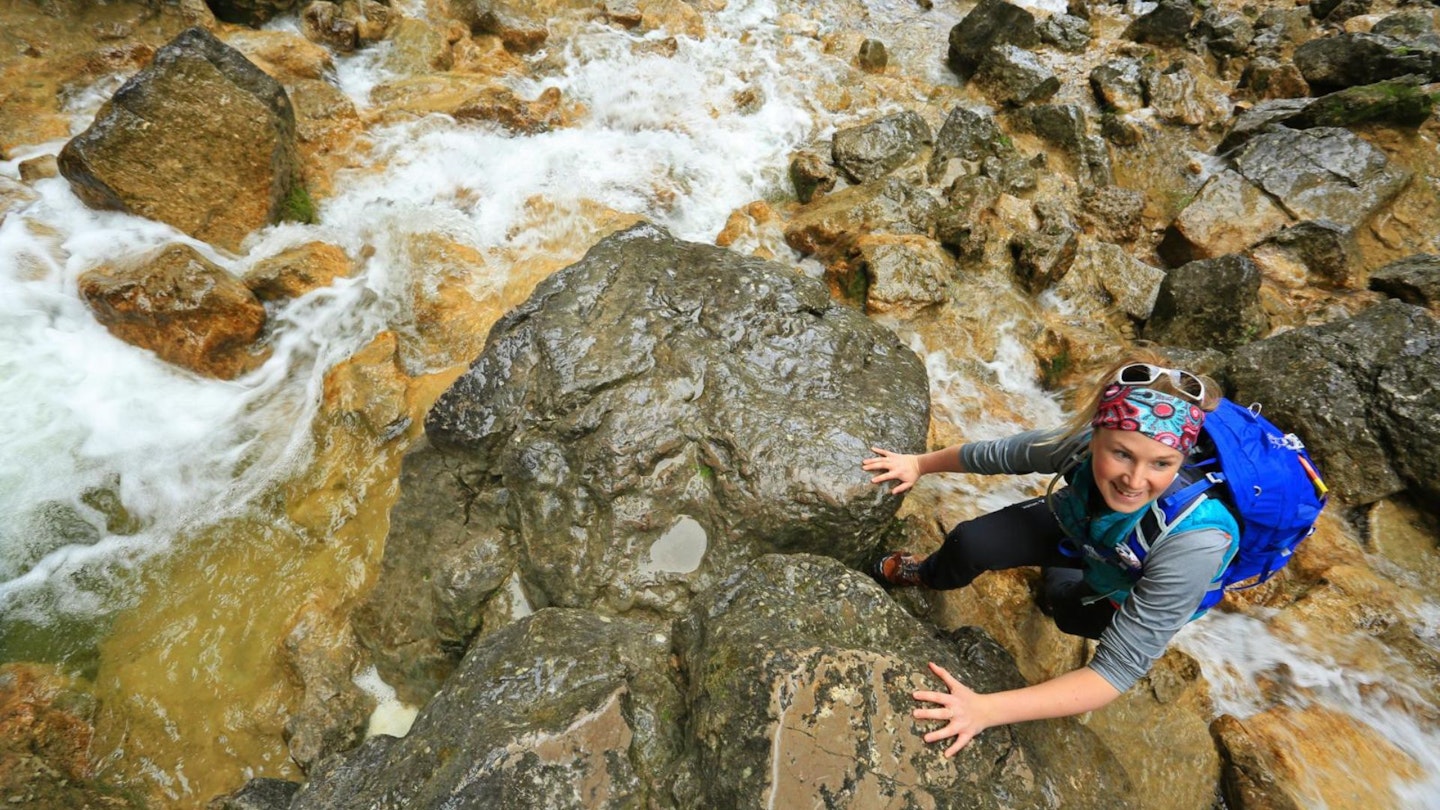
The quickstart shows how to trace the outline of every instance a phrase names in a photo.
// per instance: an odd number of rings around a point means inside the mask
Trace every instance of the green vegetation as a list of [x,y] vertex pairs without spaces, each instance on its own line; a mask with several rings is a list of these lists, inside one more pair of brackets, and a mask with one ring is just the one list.
[[292,221],[307,224],[313,224],[317,221],[314,203],[308,192],[302,183],[297,182],[292,186],[281,207],[280,221]]
[[1046,389],[1054,389],[1058,388],[1061,380],[1074,364],[1074,360],[1067,346],[1061,350],[1058,354],[1045,362],[1042,369],[1042,383]]

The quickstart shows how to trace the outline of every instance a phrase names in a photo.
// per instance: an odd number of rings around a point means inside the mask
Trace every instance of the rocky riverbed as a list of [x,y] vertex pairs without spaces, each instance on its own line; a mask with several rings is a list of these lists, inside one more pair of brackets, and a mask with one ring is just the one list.
[[[8,525],[0,536],[0,797],[41,806],[290,808],[425,807],[1435,807],[1440,763],[1440,468],[1440,151],[1440,8],[1385,0],[1242,3],[639,0],[96,3],[13,0],[0,9],[0,259],[6,284],[7,446]],[[995,572],[960,593],[884,592],[856,569],[884,547],[934,548],[949,524],[1043,488],[1044,481],[928,480],[902,500],[869,485],[858,464],[873,443],[912,451],[1057,422],[1075,386],[1134,340],[1148,340],[1303,437],[1332,487],[1322,524],[1282,575],[1190,627],[1145,681],[1101,713],[987,731],[952,762],[922,743],[908,700],[933,659],[982,692],[1046,678],[1085,662],[1087,644],[1059,634],[1033,604],[1034,571]],[[72,439],[72,408],[102,414]]]

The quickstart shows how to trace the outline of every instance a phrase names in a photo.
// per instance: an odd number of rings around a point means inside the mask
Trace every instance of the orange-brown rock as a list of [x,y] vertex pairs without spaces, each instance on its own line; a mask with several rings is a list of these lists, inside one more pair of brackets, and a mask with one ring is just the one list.
[[423,76],[436,71],[446,71],[452,66],[453,57],[447,33],[422,20],[414,19],[402,19],[391,30],[388,37],[391,46],[384,59],[384,66],[398,75]]
[[323,47],[293,33],[273,30],[243,30],[226,34],[225,41],[273,78],[286,85],[300,79],[323,79],[334,72],[334,65],[329,52]]
[[[1173,648],[1167,651],[1137,684],[1104,709],[1094,712],[1086,723],[1108,749],[1115,753],[1136,787],[1134,798],[1138,806],[1155,810],[1209,810],[1213,805],[1213,791],[1221,772],[1221,763],[1209,730],[1213,710],[1207,681],[1201,676],[1199,664],[1191,656]],[[1126,753],[1146,751],[1142,757]]]
[[367,346],[348,359],[337,364],[325,375],[323,387],[324,411],[345,420],[357,421],[376,436],[404,430],[411,421],[407,397],[409,378],[401,371],[398,361],[398,339],[394,332],[386,331],[376,336]]
[[337,278],[351,275],[355,266],[342,248],[323,242],[310,242],[287,250],[256,263],[244,276],[244,284],[262,301],[275,301],[299,297],[313,290],[330,285]]
[[1242,721],[1228,714],[1214,721],[1211,729],[1224,759],[1223,790],[1228,806],[1236,810],[1297,810],[1312,807],[1397,808],[1403,806],[1395,787],[1426,776],[1420,764],[1364,724],[1346,715],[1315,705],[1301,710],[1282,705]]
[[559,88],[548,88],[532,101],[527,101],[497,82],[459,74],[437,74],[402,80],[377,87],[372,94],[372,101],[385,108],[382,121],[441,113],[465,120],[494,122],[520,134],[545,131],[561,124],[565,116]]
[[295,147],[295,115],[283,87],[235,50],[201,28],[190,28],[158,51],[152,64],[127,81],[101,109],[91,126],[67,143],[60,153],[59,168],[77,195],[91,207],[124,211],[167,223],[193,236],[233,251],[255,229],[284,218],[308,219],[308,201],[300,179]]
[[349,97],[328,82],[321,80],[299,80],[288,88],[295,112],[299,155],[308,189],[317,197],[328,196],[332,186],[332,177],[339,169],[351,167],[365,160],[364,151],[354,147],[363,127],[354,104]]
[[1406,573],[1408,584],[1425,594],[1430,599],[1440,603],[1440,529],[1433,511],[1428,513],[1403,500],[1389,499],[1374,504],[1368,513],[1366,532],[1369,542],[1377,553]]
[[13,806],[118,810],[141,807],[136,800],[94,779],[87,753],[94,733],[89,717],[93,700],[71,680],[40,664],[7,664],[0,667],[0,797],[5,797]]
[[162,360],[207,376],[230,380],[262,364],[269,351],[256,346],[267,320],[263,305],[238,278],[199,255],[188,245],[173,244],[142,260],[123,267],[107,265],[87,272],[79,278],[80,293],[100,321],[112,334],[124,341],[155,352]]

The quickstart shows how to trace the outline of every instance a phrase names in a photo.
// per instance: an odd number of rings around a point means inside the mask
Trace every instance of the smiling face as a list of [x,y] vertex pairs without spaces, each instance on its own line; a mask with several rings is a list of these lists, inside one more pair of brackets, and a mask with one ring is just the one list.
[[1097,427],[1091,439],[1092,469],[1095,485],[1107,506],[1117,512],[1132,513],[1159,497],[1171,483],[1180,469],[1183,457],[1180,452],[1138,432]]

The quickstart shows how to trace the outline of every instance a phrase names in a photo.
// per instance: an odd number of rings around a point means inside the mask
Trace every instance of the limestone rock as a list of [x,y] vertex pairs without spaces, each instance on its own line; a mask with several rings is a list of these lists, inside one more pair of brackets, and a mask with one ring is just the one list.
[[888,63],[888,53],[883,41],[871,38],[862,42],[857,54],[857,61],[863,70],[873,73],[883,73]]
[[1163,47],[1177,47],[1184,44],[1195,21],[1196,9],[1191,0],[1161,0],[1154,8],[1134,20],[1124,31],[1124,37],[1137,42],[1151,44]]
[[206,376],[230,380],[259,366],[269,353],[257,346],[266,321],[264,306],[238,279],[183,244],[172,244],[155,254],[122,267],[106,266],[86,272],[79,279],[80,293],[100,321],[112,334],[124,341],[155,352],[163,360]]
[[1054,96],[1060,88],[1060,79],[1036,55],[1010,44],[999,44],[988,51],[976,69],[973,81],[998,103],[1020,106],[1034,102],[1043,102]]
[[1073,166],[1076,177],[1083,191],[1113,184],[1113,169],[1108,148],[1102,139],[1090,133],[1088,117],[1080,104],[1065,103],[1061,104],[1035,104],[1012,111],[1006,116],[1019,131],[1032,133],[1061,150],[1069,163]]
[[1310,95],[1310,89],[1302,74],[1293,62],[1277,60],[1267,56],[1257,56],[1248,62],[1238,82],[1238,87],[1247,91],[1260,100],[1302,98]]
[[920,728],[908,714],[912,690],[931,684],[923,665],[933,660],[980,693],[1023,684],[1008,657],[993,641],[973,630],[938,639],[863,576],[821,557],[768,555],[730,577],[702,596],[677,630],[677,643],[690,675],[687,693],[698,780],[682,793],[682,805],[711,807],[810,806],[823,794],[838,806],[877,807],[914,803],[936,808],[1038,806],[1093,807],[1125,802],[1126,784],[1113,761],[1094,764],[1084,780],[1070,780],[1064,760],[1077,744],[1094,753],[1101,749],[1072,721],[999,727],[979,735],[951,761],[925,749]]
[[1135,259],[1121,247],[1107,242],[1082,237],[1070,270],[1056,286],[1057,292],[1070,300],[1085,299],[1098,308],[1114,307],[1135,320],[1145,320],[1151,316],[1165,275],[1164,271]]
[[389,120],[406,120],[429,114],[440,113],[464,120],[493,122],[517,133],[537,133],[551,129],[562,122],[561,94],[558,88],[549,88],[534,100],[527,100],[499,82],[487,78],[453,73],[431,73],[420,70],[420,74],[376,87],[372,92],[372,100],[385,108],[384,119]]
[[483,623],[486,606],[516,567],[512,547],[513,533],[505,526],[506,498],[486,493],[484,476],[471,465],[422,444],[405,456],[401,473],[399,499],[391,513],[386,549],[377,583],[352,618],[358,638],[370,651],[378,671],[406,703],[421,705],[430,698],[458,664],[471,638],[500,629]]
[[1104,109],[1124,114],[1137,111],[1147,106],[1141,62],[1137,59],[1121,57],[1111,59],[1092,69],[1089,75],[1089,82],[1097,102]]
[[830,160],[813,149],[804,149],[797,152],[792,156],[789,168],[789,175],[799,201],[803,204],[811,202],[816,195],[828,192],[834,188],[839,178],[836,168]]
[[996,46],[1010,44],[1023,48],[1032,47],[1040,42],[1034,15],[1026,9],[1003,0],[981,0],[962,20],[951,29],[948,40],[948,65],[963,79],[968,79],[975,71],[988,53]]
[[1153,313],[1144,330],[1145,337],[1166,344],[1195,349],[1212,348],[1229,350],[1265,336],[1269,329],[1268,319],[1260,305],[1259,292],[1261,277],[1258,269],[1250,259],[1236,254],[1213,259],[1193,261],[1169,272],[1161,286]]
[[335,758],[316,771],[294,799],[290,810],[344,810],[357,807],[399,809],[424,806],[485,807],[540,807],[581,810],[643,806],[674,807],[668,787],[680,754],[681,702],[670,657],[670,639],[660,626],[632,620],[605,618],[587,611],[545,609],[497,632],[472,649],[443,690],[423,708],[404,739],[377,735],[343,758]]
[[926,145],[932,142],[933,138],[930,128],[918,113],[907,111],[859,126],[838,130],[832,139],[833,160],[853,182],[862,183],[882,177],[910,160]]
[[79,197],[92,207],[121,210],[165,222],[195,237],[234,251],[253,230],[286,217],[301,218],[309,200],[300,182],[295,143],[295,114],[281,85],[204,29],[190,28],[157,52],[153,63],[126,82],[102,108],[89,128],[68,142],[60,153],[59,168]]
[[1229,371],[1237,403],[1262,402],[1271,420],[1297,433],[1306,443],[1335,495],[1348,504],[1368,504],[1409,488],[1420,497],[1439,497],[1440,426],[1432,416],[1440,399],[1440,323],[1425,310],[1393,299],[1371,307],[1355,317],[1315,327],[1297,328],[1239,349],[1232,355]]
[[892,333],[831,300],[823,286],[788,269],[711,246],[679,242],[653,226],[641,225],[602,240],[582,260],[542,282],[528,301],[510,312],[492,329],[483,353],[438,401],[425,421],[431,443],[472,463],[490,490],[508,492],[508,512],[525,587],[541,604],[674,615],[696,590],[758,553],[780,550],[821,552],[859,565],[898,504],[857,467],[871,445],[922,447],[929,396],[921,363]]
[[1308,41],[1295,50],[1294,63],[1310,86],[1317,91],[1328,92],[1358,85],[1366,85],[1407,75],[1418,75],[1431,82],[1440,76],[1440,43],[1425,43],[1372,33],[1344,33]]
[[[1418,782],[1424,775],[1423,766],[1361,722],[1316,705],[1305,709],[1275,708],[1242,721],[1226,714],[1211,728],[1226,759],[1226,773],[1222,784],[1227,802],[1233,807],[1290,809],[1320,806],[1382,807],[1403,805],[1398,791],[1408,782]],[[1354,779],[1352,773],[1365,773],[1365,779]]]
[[1328,220],[1347,227],[1357,227],[1399,192],[1409,179],[1407,171],[1391,166],[1384,153],[1345,129],[1320,127],[1301,131],[1273,129],[1250,139],[1240,150],[1234,160],[1236,170],[1271,195],[1297,220]]
[[292,759],[306,772],[328,756],[348,750],[361,742],[368,718],[376,703],[353,682],[357,667],[356,646],[347,622],[314,604],[301,607],[284,640],[287,663],[304,688],[302,703],[286,721],[284,734]]
[[1055,46],[1061,50],[1070,53],[1083,53],[1091,43],[1092,35],[1090,24],[1086,19],[1070,14],[1053,14],[1037,23],[1036,31],[1041,41]]
[[1010,248],[1015,261],[1016,274],[1022,284],[1033,294],[1039,294],[1063,278],[1073,264],[1079,244],[1077,233],[1071,229],[1062,227],[1031,231],[1012,238]]
[[1015,152],[1010,139],[999,130],[993,115],[958,105],[951,111],[936,136],[929,166],[927,170],[931,179],[940,180],[945,176],[947,164],[953,160],[963,161],[966,174],[974,173],[986,158],[1005,155]]
[[1264,192],[1235,171],[1225,170],[1210,178],[1191,203],[1182,210],[1172,224],[1160,249],[1161,256],[1173,264],[1203,259],[1210,259],[1245,250],[1290,223],[1292,218]]
[[277,301],[299,297],[313,290],[330,285],[338,278],[349,276],[353,271],[353,263],[340,247],[322,242],[311,242],[289,249],[256,263],[245,275],[244,283],[261,301]]
[[1297,129],[1317,127],[1351,127],[1372,122],[1401,127],[1417,128],[1431,118],[1434,110],[1434,99],[1413,76],[1371,84],[1348,87],[1323,96],[1309,103],[1300,112],[1282,121],[1286,126]]
[[295,34],[281,31],[255,31],[243,30],[227,35],[225,42],[282,84],[288,85],[298,80],[322,80],[334,73],[335,67],[329,52],[323,47]]
[[264,777],[250,779],[240,788],[229,794],[215,798],[206,806],[206,810],[288,810],[290,804],[300,787],[300,783]]
[[12,662],[0,665],[0,793],[17,806],[56,807],[103,807],[118,810],[140,810],[146,803],[95,777],[88,760],[93,730],[94,699],[74,681],[45,665]]
[[1440,311],[1440,256],[1429,254],[1418,254],[1386,264],[1370,275],[1369,287],[1411,304],[1427,307],[1433,312]]
[[859,234],[877,231],[905,234],[927,234],[940,216],[940,203],[925,189],[891,176],[874,182],[850,187],[828,194],[808,206],[791,219],[785,230],[787,245],[804,254],[815,254],[825,259],[848,257],[852,252]]
[[1303,265],[1310,276],[1336,286],[1351,286],[1354,269],[1359,261],[1354,231],[1326,220],[1298,222],[1277,232],[1269,240],[1269,244],[1276,246],[1293,256]]
[[904,313],[947,301],[951,282],[957,274],[956,262],[936,241],[920,236],[873,235],[861,238],[857,245],[863,270],[868,280],[865,302],[866,311],[872,313]]
[[391,47],[386,53],[382,66],[397,75],[422,77],[449,70],[453,63],[450,43],[444,33],[423,20],[406,18],[399,21],[390,32],[388,37]]
[[1167,69],[1146,71],[1143,75],[1148,103],[1162,120],[1192,126],[1217,124],[1229,119],[1231,103],[1225,87],[1202,70],[1189,68],[1182,62],[1178,62]]
[[1194,31],[1198,37],[1212,53],[1224,56],[1238,56],[1247,52],[1255,36],[1254,25],[1242,14],[1227,11],[1212,7],[1205,9]]
[[1091,190],[1082,197],[1082,207],[1079,213],[1079,222],[1090,232],[1107,241],[1121,243],[1135,241],[1141,234],[1145,202],[1145,196],[1137,191],[1114,185],[1105,185]]
[[226,22],[249,26],[259,26],[273,18],[291,11],[297,4],[299,0],[204,0],[218,19]]

